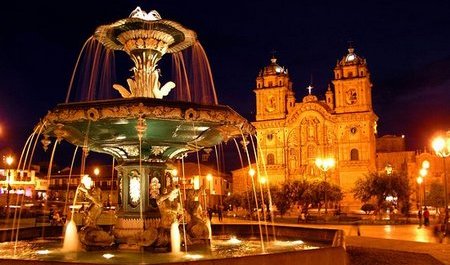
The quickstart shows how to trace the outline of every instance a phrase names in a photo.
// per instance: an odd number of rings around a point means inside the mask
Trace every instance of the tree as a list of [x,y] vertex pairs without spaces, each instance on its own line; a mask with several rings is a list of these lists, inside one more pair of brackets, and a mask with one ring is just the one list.
[[[384,209],[394,206],[400,206],[396,204],[401,204],[402,212],[408,212],[409,208],[409,200],[410,190],[407,175],[403,172],[394,172],[396,173],[387,174],[371,173],[357,180],[353,189],[354,197],[364,203],[365,203],[375,199],[377,210]],[[397,198],[397,199],[390,202],[386,200],[388,197]]]
[[287,191],[282,188],[280,189],[271,189],[271,193],[273,198],[273,204],[276,206],[281,217],[283,217],[286,212],[288,211],[291,206],[291,201],[292,199],[289,193],[285,192]]
[[240,194],[233,194],[224,198],[224,204],[226,205],[230,205],[233,207],[240,207],[245,204],[245,199],[244,195]]
[[444,188],[442,184],[436,181],[431,183],[429,192],[427,195],[425,199],[425,204],[430,206],[439,207],[444,207],[445,202],[444,199]]

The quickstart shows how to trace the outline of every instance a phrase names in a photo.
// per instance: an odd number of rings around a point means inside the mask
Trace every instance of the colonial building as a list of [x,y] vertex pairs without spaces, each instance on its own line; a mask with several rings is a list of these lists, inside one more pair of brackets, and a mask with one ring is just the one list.
[[[348,53],[339,60],[334,68],[334,76],[324,96],[315,95],[313,87],[309,85],[307,94],[299,102],[295,95],[287,69],[277,64],[277,58],[272,58],[269,64],[260,71],[256,79],[256,119],[253,123],[257,132],[258,157],[261,167],[252,166],[261,175],[267,175],[271,185],[294,180],[325,180],[340,186],[345,196],[340,208],[344,211],[360,209],[361,203],[353,198],[351,191],[357,179],[371,172],[383,173],[387,168],[407,174],[412,192],[410,201],[415,205],[420,204],[421,190],[427,190],[432,182],[444,183],[445,169],[442,162],[434,153],[407,151],[405,147],[405,136],[388,135],[377,138],[377,117],[372,108],[372,85],[366,60],[355,53],[354,48],[349,48]],[[233,193],[241,193],[247,191],[252,184],[248,168],[233,170]],[[315,165],[316,158],[334,158],[335,166],[324,173]],[[426,178],[421,186],[416,182],[422,163],[426,160],[430,165]]]
[[[262,163],[267,165],[267,173],[272,184],[290,180],[313,179],[324,179],[340,186],[346,195],[341,207],[359,207],[359,202],[354,201],[350,191],[359,177],[376,169],[375,157],[376,151],[376,127],[378,118],[372,108],[372,103],[370,75],[366,60],[356,54],[353,48],[349,48],[347,53],[342,59],[337,61],[334,71],[334,77],[325,94],[324,98],[315,94],[312,86],[308,86],[308,94],[298,102],[295,96],[287,69],[277,64],[277,58],[272,58],[270,64],[262,69],[256,79],[256,121],[252,123],[256,127],[259,150],[259,157]],[[327,172],[323,172],[314,164],[317,157],[323,158],[332,157],[336,162],[335,167]],[[242,192],[236,189],[246,187],[247,178],[242,176],[246,174],[244,170],[233,172],[234,192]]]

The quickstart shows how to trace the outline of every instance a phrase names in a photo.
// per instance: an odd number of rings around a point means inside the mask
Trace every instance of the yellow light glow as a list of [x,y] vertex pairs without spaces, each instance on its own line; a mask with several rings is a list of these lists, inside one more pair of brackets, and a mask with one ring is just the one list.
[[139,201],[140,197],[140,179],[137,177],[135,176],[130,179],[130,187],[129,193],[131,200],[131,201],[135,203]]
[[174,176],[178,176],[178,170],[177,169],[173,169],[172,172],[173,177]]
[[48,250],[37,250],[36,253],[42,255],[46,255],[50,253],[50,251]]
[[231,236],[229,240],[226,242],[229,244],[234,244],[232,245],[239,244],[242,242],[242,241],[236,238],[238,237],[234,236]]
[[450,130],[448,133],[447,131],[447,136],[439,136],[435,138],[434,139],[432,142],[432,146],[437,156],[442,157],[446,157],[450,156]]
[[93,187],[93,182],[91,178],[90,179],[89,175],[84,175],[81,180],[81,182],[87,189],[91,189],[92,185]]
[[427,169],[431,168],[430,167],[430,162],[428,160],[424,160],[422,163],[422,168]]
[[6,162],[8,166],[11,166],[14,160],[14,158],[10,155],[9,154],[6,158]]
[[386,174],[391,175],[393,171],[393,169],[392,165],[388,164],[385,166]]
[[94,175],[98,176],[100,173],[100,169],[99,168],[95,168],[94,171]]
[[248,173],[252,178],[255,174],[257,172],[252,168],[250,168]]
[[104,258],[109,259],[113,258],[114,256],[115,255],[108,253],[106,253],[102,255]]
[[194,190],[199,190],[200,186],[200,183],[199,176],[195,176],[193,179],[193,182]]
[[260,183],[264,185],[265,183],[266,185],[267,179],[265,177],[261,177],[259,180]]
[[421,177],[425,177],[428,173],[427,169],[423,168],[421,169],[420,169],[419,173]]
[[212,181],[213,177],[211,173],[209,173],[206,175],[206,179],[209,181]]
[[417,177],[417,179],[416,180],[419,185],[422,184],[423,180],[423,178],[421,177]]
[[315,163],[317,167],[323,171],[327,171],[335,166],[335,159],[333,158],[323,158],[325,159],[320,158],[316,158]]
[[203,256],[199,254],[186,254],[185,256],[186,258],[195,260],[203,258]]

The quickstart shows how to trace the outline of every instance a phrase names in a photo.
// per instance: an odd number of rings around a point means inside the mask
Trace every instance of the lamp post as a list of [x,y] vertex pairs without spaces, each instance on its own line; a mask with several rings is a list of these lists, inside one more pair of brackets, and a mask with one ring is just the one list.
[[[423,201],[422,205],[425,205],[426,203],[426,192],[425,177],[427,176],[429,167],[430,165],[428,161],[426,160],[425,159],[422,163],[422,167],[419,171],[419,174],[423,181]],[[419,191],[420,193],[420,190]]]
[[421,186],[421,185],[423,182],[423,177],[419,176],[420,177],[417,177],[416,181],[419,186],[419,192],[417,193],[418,197],[419,204],[422,204],[423,205],[420,194]]
[[449,216],[448,209],[448,196],[447,181],[446,162],[446,158],[450,156],[450,131],[447,131],[445,135],[441,135],[436,137],[432,142],[432,146],[435,152],[438,157],[442,157],[443,162],[444,190],[444,205],[445,209],[444,226],[445,230],[444,231],[444,235],[446,235],[448,228],[448,220]]
[[7,171],[8,169],[7,180],[7,197],[6,202],[7,206],[6,217],[9,218],[10,212],[10,202],[11,178],[11,166],[14,160],[14,158],[10,155],[8,156],[7,156],[5,161],[8,166]]
[[212,183],[213,177],[211,173],[208,173],[206,176],[206,178],[209,183],[209,192],[208,199],[209,203],[208,204],[210,208],[211,206],[211,197],[212,187]]
[[[318,168],[323,172],[324,172],[324,180],[326,184],[327,182],[327,171],[335,166],[335,159],[330,157],[327,158],[316,158],[315,163]],[[328,200],[327,195],[328,189],[324,191],[325,195],[324,197],[325,205],[325,214],[327,214],[327,210],[328,208],[327,203],[328,205]]]

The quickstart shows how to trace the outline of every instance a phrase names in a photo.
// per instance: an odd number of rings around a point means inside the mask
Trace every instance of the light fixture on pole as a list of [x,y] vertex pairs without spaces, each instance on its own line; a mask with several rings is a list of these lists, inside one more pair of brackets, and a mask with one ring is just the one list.
[[10,199],[11,181],[12,176],[11,171],[11,166],[14,161],[14,158],[10,155],[8,155],[5,160],[6,163],[8,167],[7,170],[7,202],[6,200],[7,205],[7,209],[6,213],[8,219],[9,218],[10,212]]
[[[323,172],[324,172],[324,177],[325,185],[327,185],[327,171],[335,166],[335,159],[330,157],[328,158],[316,158],[315,163],[318,168]],[[325,214],[327,214],[328,205],[328,200],[327,196],[328,190],[325,190],[324,195],[325,210]]]
[[447,181],[446,162],[446,158],[450,156],[450,131],[446,131],[445,135],[440,135],[433,139],[432,144],[432,146],[437,156],[442,158],[443,162],[443,166],[444,196],[444,212],[445,210],[444,225],[445,228],[444,233],[445,236],[448,230],[448,221],[449,217],[448,208],[448,196]]

